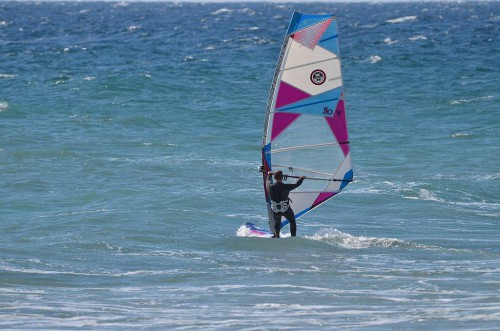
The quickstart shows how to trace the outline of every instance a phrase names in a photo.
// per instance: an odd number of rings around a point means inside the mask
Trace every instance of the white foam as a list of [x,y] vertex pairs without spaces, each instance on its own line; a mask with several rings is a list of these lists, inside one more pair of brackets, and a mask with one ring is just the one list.
[[451,105],[460,105],[460,104],[476,102],[491,99],[495,97],[493,96],[486,96],[482,97],[478,97],[469,99],[460,99],[451,101]]
[[372,55],[372,57],[371,55],[369,59],[370,63],[372,63],[373,64],[378,62],[382,60],[382,58],[380,56],[376,55]]
[[234,11],[226,8],[222,8],[220,9],[219,9],[211,13],[213,15],[223,14],[227,13],[231,13]]
[[4,101],[0,102],[0,112],[1,112],[7,109],[8,107],[8,103],[6,102],[2,102]]
[[237,230],[236,235],[239,237],[255,237],[255,236],[245,225],[241,225],[239,229]]
[[385,190],[378,189],[371,187],[366,187],[362,188],[357,188],[348,190],[342,193],[345,194],[377,194],[385,192],[383,191]]
[[404,241],[398,239],[392,238],[385,238],[367,237],[363,236],[357,237],[347,233],[344,233],[336,229],[329,228],[331,229],[324,229],[320,231],[316,234],[312,236],[306,236],[307,239],[310,239],[325,242],[332,245],[350,249],[360,249],[372,247],[387,247],[406,246],[410,246],[410,244]]
[[474,179],[478,181],[482,181],[495,180],[500,179],[500,173],[496,173],[494,174],[480,175],[474,176]]
[[470,135],[466,133],[461,133],[460,132],[452,134],[452,137],[454,138],[465,137]]
[[[239,229],[237,230],[236,235],[239,237],[256,237],[260,238],[265,237],[270,237],[270,235],[260,234],[253,233],[253,232],[244,225],[241,225]],[[286,237],[286,235],[282,235],[282,237]]]
[[400,42],[397,40],[393,40],[390,38],[385,38],[384,41],[384,43],[389,45],[394,44]]
[[120,2],[118,2],[113,5],[113,7],[128,7],[129,5],[129,3],[124,1]]
[[407,38],[411,41],[426,40],[427,40],[427,37],[426,37],[422,35],[417,35],[415,36],[414,36]]
[[438,197],[434,194],[428,190],[424,189],[420,189],[417,197],[406,197],[404,198],[418,200],[432,201],[441,202],[445,202],[445,200],[441,198]]
[[394,19],[386,20],[385,22],[394,24],[395,23],[399,23],[415,21],[417,20],[417,16],[405,16],[403,17],[396,18]]
[[127,29],[128,32],[133,32],[142,28],[140,25],[136,26],[137,25],[131,25],[133,26],[129,26]]

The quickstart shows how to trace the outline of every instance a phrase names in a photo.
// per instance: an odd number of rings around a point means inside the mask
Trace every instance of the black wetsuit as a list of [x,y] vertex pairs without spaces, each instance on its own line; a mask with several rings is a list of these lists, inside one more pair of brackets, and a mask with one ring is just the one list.
[[[294,189],[300,186],[303,182],[303,178],[299,179],[295,184],[285,184],[278,182],[272,184],[271,179],[273,175],[268,175],[266,183],[266,188],[270,199],[275,202],[289,201],[289,193]],[[270,220],[270,228],[273,233],[275,237],[279,237],[280,232],[281,228],[281,217],[284,216],[290,223],[290,230],[291,236],[296,236],[296,222],[295,218],[294,213],[290,205],[285,212],[272,212],[273,216]]]

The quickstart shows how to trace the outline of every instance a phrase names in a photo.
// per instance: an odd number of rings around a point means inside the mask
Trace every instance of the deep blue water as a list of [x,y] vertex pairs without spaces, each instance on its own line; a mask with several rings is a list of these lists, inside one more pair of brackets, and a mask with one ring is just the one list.
[[[497,330],[500,324],[500,88],[500,2],[458,2],[319,4],[228,3],[208,4],[138,3],[42,3],[0,2],[0,329],[36,329],[321,330]],[[298,225],[298,238],[277,240],[236,237],[236,230],[247,220],[265,227],[267,223],[259,165],[265,107],[282,40],[293,9],[308,13],[337,13],[355,181],[338,196],[303,218]]]

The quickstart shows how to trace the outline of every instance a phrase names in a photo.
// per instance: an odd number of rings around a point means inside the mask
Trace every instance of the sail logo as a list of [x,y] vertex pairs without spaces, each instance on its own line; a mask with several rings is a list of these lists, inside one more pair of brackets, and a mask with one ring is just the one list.
[[323,115],[328,116],[333,116],[334,111],[332,109],[328,107],[324,107],[323,111]]
[[327,107],[324,107],[323,110],[323,115],[326,116],[334,116],[334,113],[338,115],[339,116],[341,115],[341,111],[342,110],[338,109],[334,112],[331,108]]
[[310,79],[313,84],[318,85],[322,85],[326,80],[326,76],[325,72],[319,69],[315,69],[310,75]]

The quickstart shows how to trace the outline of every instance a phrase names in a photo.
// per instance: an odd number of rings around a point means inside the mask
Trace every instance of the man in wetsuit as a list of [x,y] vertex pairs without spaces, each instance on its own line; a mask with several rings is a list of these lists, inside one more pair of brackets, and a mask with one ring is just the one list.
[[290,231],[292,237],[296,236],[296,222],[293,210],[290,206],[289,192],[300,186],[305,178],[305,176],[300,177],[295,184],[283,184],[283,174],[281,170],[279,170],[274,173],[274,177],[276,181],[273,185],[272,181],[271,181],[273,173],[269,171],[266,183],[266,189],[271,200],[271,207],[273,216],[270,220],[270,229],[273,234],[273,238],[280,238],[281,220],[282,215],[290,222]]

